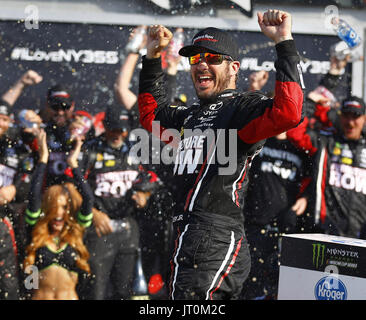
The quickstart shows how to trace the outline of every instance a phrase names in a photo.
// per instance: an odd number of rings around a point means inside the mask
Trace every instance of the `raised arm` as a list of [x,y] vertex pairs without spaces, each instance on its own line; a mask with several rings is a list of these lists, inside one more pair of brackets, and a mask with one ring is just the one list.
[[[144,36],[144,39],[136,52],[127,52],[127,55],[120,70],[114,86],[115,91],[118,101],[129,110],[132,108],[137,101],[137,96],[134,92],[130,90],[130,86],[133,75],[139,58],[139,50],[143,48],[146,44],[146,36]],[[136,35],[138,28],[146,28],[145,26],[141,26],[134,29],[130,36],[129,41],[131,41]]]
[[32,176],[29,194],[28,200],[29,200],[28,206],[26,210],[26,214],[25,219],[28,224],[32,226],[36,224],[40,215],[41,211],[42,193],[42,188],[44,176],[46,168],[48,162],[49,152],[48,150],[46,133],[43,129],[39,129],[36,133],[36,137],[38,142],[39,149],[38,150],[39,156],[39,160],[35,170]]
[[82,204],[80,210],[77,215],[77,219],[79,224],[84,227],[88,227],[92,224],[93,218],[92,207],[93,209],[94,200],[93,193],[87,181],[83,176],[79,167],[78,163],[78,159],[80,152],[82,144],[82,138],[79,136],[75,138],[75,146],[68,157],[67,162],[71,169],[74,177],[74,181],[77,188],[81,194],[82,198]]
[[11,106],[13,106],[26,87],[34,85],[40,83],[42,80],[42,76],[41,76],[36,72],[32,70],[28,70],[27,72],[23,74],[21,78],[6,92],[2,95],[2,99],[6,102]]
[[171,31],[163,26],[156,25],[149,28],[147,43],[147,54],[143,58],[143,66],[140,73],[139,90],[139,96],[138,100],[140,116],[140,122],[145,129],[152,132],[152,121],[160,121],[162,132],[166,128],[173,128],[180,130],[185,114],[185,107],[170,108],[169,96],[161,63],[161,53],[168,45],[172,37]]
[[258,13],[258,22],[263,33],[276,43],[277,59],[275,63],[276,71],[275,93],[273,99],[268,99],[264,96],[257,93],[249,93],[235,116],[234,125],[238,130],[239,137],[246,143],[255,143],[259,141],[286,131],[297,126],[301,121],[303,117],[303,90],[304,86],[301,72],[299,66],[299,58],[291,32],[291,17],[288,13],[277,10],[269,10],[264,14]]

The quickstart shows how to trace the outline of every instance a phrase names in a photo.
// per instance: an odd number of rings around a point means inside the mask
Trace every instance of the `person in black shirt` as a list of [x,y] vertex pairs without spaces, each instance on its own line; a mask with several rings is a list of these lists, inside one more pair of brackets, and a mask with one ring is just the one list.
[[149,170],[140,172],[128,193],[128,197],[130,197],[133,203],[131,206],[139,226],[140,234],[140,243],[142,259],[142,265],[146,279],[148,283],[148,289],[151,299],[166,299],[168,296],[168,290],[167,286],[169,282],[168,274],[169,264],[169,255],[172,248],[171,244],[172,230],[172,212],[174,204],[170,193],[163,184],[155,172]]
[[69,126],[73,118],[73,113],[75,109],[75,102],[68,88],[61,85],[55,85],[48,90],[47,99],[47,105],[45,109],[48,119],[44,121],[46,125],[47,143],[51,152],[49,158],[47,166],[46,185],[58,184],[70,180],[65,171],[67,168],[67,154],[72,148],[72,144],[68,143],[70,136],[67,134]]
[[105,132],[101,135],[85,144],[85,151],[82,158],[84,170],[88,176],[88,180],[93,190],[95,199],[94,207],[94,225],[86,234],[86,243],[91,255],[90,263],[92,272],[95,276],[92,282],[92,286],[86,293],[88,299],[96,300],[113,299],[128,299],[131,295],[131,288],[136,255],[139,244],[139,232],[137,222],[129,213],[126,193],[131,187],[139,172],[139,163],[130,154],[131,144],[128,139],[129,131],[129,120],[128,113],[120,107],[110,106],[106,111],[104,122]]
[[301,221],[297,217],[303,215],[307,206],[307,201],[310,196],[311,158],[304,152],[296,148],[287,138],[286,132],[277,136],[267,139],[262,151],[253,161],[249,175],[249,181],[247,193],[244,200],[244,208],[245,228],[250,249],[252,265],[250,274],[244,285],[243,294],[243,299],[275,299],[277,295],[277,290],[279,271],[279,241],[281,233],[292,233],[301,231]]

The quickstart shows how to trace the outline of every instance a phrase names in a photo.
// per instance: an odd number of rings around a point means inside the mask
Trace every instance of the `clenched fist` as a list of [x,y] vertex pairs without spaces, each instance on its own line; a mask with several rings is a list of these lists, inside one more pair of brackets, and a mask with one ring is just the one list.
[[40,83],[43,79],[41,75],[40,75],[36,72],[32,70],[28,70],[21,78],[20,80],[24,86],[28,86],[33,85]]
[[276,44],[282,41],[293,39],[291,31],[291,15],[285,11],[275,10],[268,10],[263,14],[259,11],[257,15],[258,17],[258,22],[262,32],[269,38],[275,42]]
[[147,42],[146,46],[147,50],[147,55],[145,56],[149,59],[155,58],[159,58],[161,54],[161,50],[162,51],[167,47],[173,36],[171,31],[165,27],[161,25],[154,25],[149,28]]
[[250,84],[249,89],[250,91],[261,90],[267,82],[269,78],[269,74],[268,71],[261,70],[261,71],[251,73],[249,77],[249,80]]

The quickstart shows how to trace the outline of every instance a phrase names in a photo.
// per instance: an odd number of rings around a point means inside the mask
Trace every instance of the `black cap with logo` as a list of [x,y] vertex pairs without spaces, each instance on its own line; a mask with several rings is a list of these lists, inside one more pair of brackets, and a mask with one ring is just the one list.
[[61,109],[67,110],[71,108],[74,102],[74,101],[70,92],[70,90],[65,87],[61,85],[55,85],[48,90],[47,97],[47,102],[50,107],[54,109],[58,109],[63,108]]
[[159,189],[160,186],[161,188],[162,183],[161,181],[155,172],[151,171],[143,171],[138,174],[138,175],[134,181],[133,181],[131,189],[134,191],[152,192],[153,193]]
[[216,53],[231,56],[233,60],[238,61],[239,57],[239,49],[237,43],[229,33],[228,31],[224,31],[213,27],[209,27],[199,32],[193,37],[191,45],[187,45],[180,49],[179,54],[186,57],[189,57],[198,53],[207,52]]
[[365,114],[365,110],[366,108],[365,103],[362,99],[355,96],[351,96],[342,101],[341,112],[351,112],[359,115],[363,115]]
[[118,130],[129,131],[130,129],[130,124],[129,115],[128,111],[124,109],[119,106],[109,106],[105,112],[105,116],[103,121],[104,127],[108,130]]

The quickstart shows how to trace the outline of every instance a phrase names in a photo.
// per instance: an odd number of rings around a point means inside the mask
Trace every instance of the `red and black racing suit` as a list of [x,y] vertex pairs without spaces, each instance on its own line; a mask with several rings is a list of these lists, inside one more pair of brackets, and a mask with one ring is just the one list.
[[317,107],[317,116],[324,125],[333,128],[333,132],[328,130],[318,131],[309,128],[307,116],[299,127],[288,131],[288,139],[314,156],[315,167],[313,171],[314,178],[312,183],[314,195],[310,210],[313,214],[315,232],[359,238],[362,230],[366,225],[366,142],[364,134],[357,140],[348,140],[342,135],[336,110]]
[[[153,121],[159,121],[161,133],[166,127],[181,132],[182,137],[177,150],[177,160],[174,167],[176,209],[174,220],[178,237],[172,263],[171,299],[237,299],[250,268],[250,258],[244,232],[242,211],[244,190],[247,184],[247,173],[252,159],[260,149],[265,139],[278,134],[296,126],[301,121],[303,96],[298,68],[299,59],[293,40],[287,40],[276,45],[277,52],[275,98],[269,99],[258,92],[240,93],[235,90],[226,90],[217,96],[214,101],[201,101],[189,107],[171,107],[168,102],[161,64],[161,59],[143,59],[143,67],[140,74],[139,98],[140,122],[147,130],[152,131]],[[225,161],[220,161],[224,153],[232,155]]]

